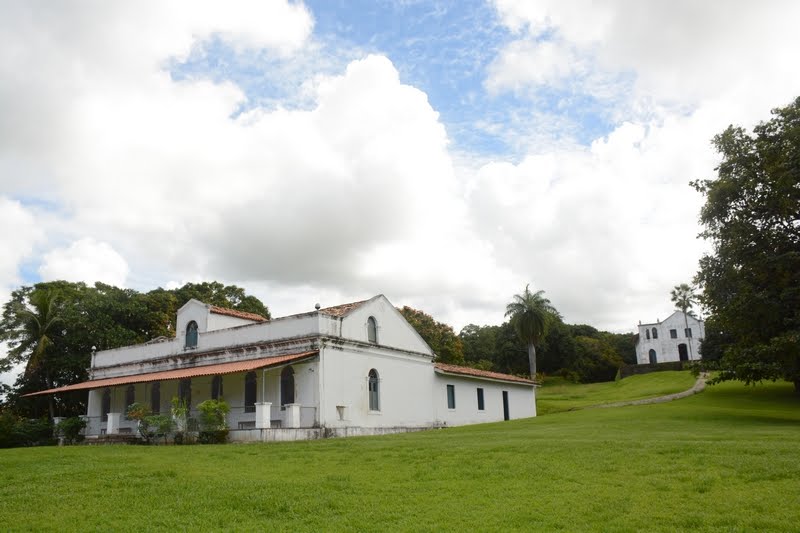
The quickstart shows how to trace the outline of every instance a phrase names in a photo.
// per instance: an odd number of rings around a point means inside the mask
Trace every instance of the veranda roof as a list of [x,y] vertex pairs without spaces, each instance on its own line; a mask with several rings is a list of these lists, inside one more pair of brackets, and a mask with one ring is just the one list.
[[118,377],[93,380],[66,386],[31,393],[23,396],[31,396],[79,390],[86,390],[128,384],[158,381],[174,380],[202,376],[236,373],[278,366],[288,363],[294,363],[315,357],[320,353],[316,350],[292,354],[240,361],[193,367]]

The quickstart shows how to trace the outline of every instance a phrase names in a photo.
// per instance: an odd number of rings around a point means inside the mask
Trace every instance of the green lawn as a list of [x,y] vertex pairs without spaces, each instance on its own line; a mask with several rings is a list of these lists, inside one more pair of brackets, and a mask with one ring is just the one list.
[[120,446],[0,450],[0,530],[160,530],[323,531],[338,530],[583,531],[797,531],[800,520],[800,402],[788,384],[770,384],[750,389],[738,384],[722,384],[690,398],[664,404],[566,412],[532,419],[392,436],[259,445],[130,447]]
[[694,385],[696,379],[689,371],[664,371],[632,376],[616,382],[585,384],[575,384],[558,377],[548,377],[541,388],[537,389],[537,413],[541,415],[578,409],[589,406],[654,397],[685,391]]

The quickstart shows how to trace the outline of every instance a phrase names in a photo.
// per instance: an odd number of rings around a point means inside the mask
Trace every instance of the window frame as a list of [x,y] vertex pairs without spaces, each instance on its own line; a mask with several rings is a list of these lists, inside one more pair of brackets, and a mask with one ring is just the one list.
[[280,377],[280,395],[281,407],[287,405],[296,403],[295,384],[295,373],[292,366],[287,366],[282,369]]
[[678,334],[677,329],[671,329],[669,330],[670,338],[672,339],[676,339],[678,338]]
[[[244,413],[255,413],[256,410],[255,406],[258,400],[258,379],[256,371],[251,371],[246,373],[244,379]],[[252,399],[252,404],[248,401]]]
[[484,390],[481,386],[476,389],[477,391],[477,401],[478,411],[485,411],[485,401]]
[[373,344],[378,344],[378,330],[377,321],[374,316],[370,316],[367,320],[367,341]]
[[658,338],[658,332],[657,328],[653,327],[652,330],[652,336],[653,340],[657,340]]
[[380,376],[376,369],[372,368],[368,373],[368,409],[372,412],[381,412],[380,391]]
[[199,336],[198,325],[196,321],[192,320],[187,323],[185,335],[185,341],[184,348],[185,350],[197,348],[198,344]]
[[456,408],[455,386],[452,384],[446,384],[447,406],[449,410],[455,410]]

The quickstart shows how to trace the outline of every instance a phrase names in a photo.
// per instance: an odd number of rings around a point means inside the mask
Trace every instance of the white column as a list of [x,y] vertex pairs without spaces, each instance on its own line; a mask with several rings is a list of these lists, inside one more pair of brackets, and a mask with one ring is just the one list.
[[285,404],[285,427],[292,428],[300,428],[300,409],[301,405],[296,403],[291,404]]
[[115,434],[119,433],[121,413],[108,413],[107,427],[106,434]]
[[271,402],[261,402],[255,404],[256,411],[255,420],[255,428],[260,429],[271,428]]

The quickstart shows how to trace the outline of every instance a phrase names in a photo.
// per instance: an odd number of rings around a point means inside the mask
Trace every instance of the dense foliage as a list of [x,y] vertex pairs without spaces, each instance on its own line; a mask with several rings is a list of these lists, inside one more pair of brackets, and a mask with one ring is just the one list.
[[464,353],[461,339],[457,336],[451,326],[434,320],[430,315],[418,310],[405,306],[398,310],[433,350],[436,355],[436,360],[443,363],[464,364]]
[[[586,383],[614,378],[617,368],[623,364],[635,364],[635,334],[616,334],[598,330],[589,325],[570,325],[557,318],[551,325],[536,351],[538,371],[550,375],[559,373],[573,380]],[[480,326],[473,324],[466,325],[459,334],[463,344],[466,364],[470,366],[507,373],[523,375],[528,373],[529,364],[526,347],[509,321],[501,325]]]
[[173,290],[158,289],[145,293],[98,283],[93,286],[62,281],[56,281],[21,287],[13,292],[9,301],[4,304],[0,327],[0,341],[7,342],[8,354],[0,360],[0,371],[5,371],[17,364],[25,364],[25,370],[5,395],[4,404],[19,416],[36,417],[44,415],[69,416],[85,413],[86,392],[79,392],[23,398],[26,393],[67,385],[86,380],[93,345],[100,350],[140,343],[161,336],[174,337],[176,311],[191,298],[223,307],[257,313],[269,318],[269,311],[256,297],[246,295],[243,289],[215,282],[194,284],[190,283]]
[[715,137],[713,143],[722,157],[716,179],[694,182],[696,189],[705,196],[706,202],[701,212],[701,221],[705,228],[702,234],[713,245],[713,252],[701,259],[697,280],[703,290],[702,302],[714,318],[707,323],[707,334],[712,342],[710,351],[705,343],[703,351],[719,358],[719,380],[737,379],[747,383],[784,378],[794,383],[796,391],[800,394],[800,97],[789,106],[773,110],[773,118],[756,126],[751,134],[739,127],[730,127]]

